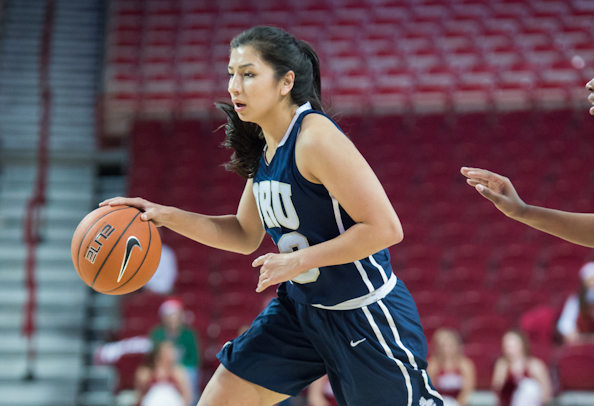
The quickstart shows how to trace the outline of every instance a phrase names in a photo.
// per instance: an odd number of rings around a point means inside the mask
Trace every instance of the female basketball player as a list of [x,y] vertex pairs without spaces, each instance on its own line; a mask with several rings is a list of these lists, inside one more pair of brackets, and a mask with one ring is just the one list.
[[339,405],[374,405],[431,406],[443,404],[440,396],[432,387],[426,372],[426,342],[415,305],[406,287],[392,274],[387,247],[400,242],[404,236],[400,222],[380,183],[366,161],[331,119],[322,112],[319,61],[312,47],[281,30],[269,27],[256,27],[239,34],[231,43],[228,89],[233,103],[219,105],[228,115],[226,144],[235,150],[228,167],[248,179],[236,215],[204,216],[154,204],[139,198],[117,198],[106,201],[101,205],[132,205],[145,211],[142,217],[209,246],[250,255],[258,247],[267,231],[282,253],[270,253],[256,259],[252,266],[261,268],[257,292],[280,283],[277,296],[255,320],[249,330],[224,346],[218,355],[221,365],[203,392],[199,405],[271,405],[297,394],[310,383],[328,373]]

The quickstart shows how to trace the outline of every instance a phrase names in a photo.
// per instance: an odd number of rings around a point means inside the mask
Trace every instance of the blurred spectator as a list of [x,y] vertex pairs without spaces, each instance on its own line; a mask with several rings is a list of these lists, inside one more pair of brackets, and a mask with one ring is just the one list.
[[135,379],[135,388],[138,393],[138,406],[155,406],[159,405],[178,406],[190,406],[193,400],[188,377],[184,368],[176,361],[176,351],[172,342],[164,341],[156,345],[151,352],[147,355],[145,363],[136,370]]
[[324,376],[317,380],[312,383],[309,387],[307,391],[307,401],[308,406],[338,406],[328,379],[328,375],[324,375]]
[[107,364],[115,364],[123,355],[130,354],[145,354],[152,350],[153,344],[146,336],[137,336],[135,337],[128,338],[114,342],[104,344],[97,349],[94,354],[93,357],[94,364],[98,365]]
[[570,296],[566,301],[561,315],[557,324],[557,329],[566,344],[594,343],[594,262],[588,262],[580,268],[579,275],[581,283],[579,292]]
[[158,267],[153,276],[144,286],[145,288],[162,295],[168,295],[172,293],[178,273],[177,257],[173,249],[163,243],[160,261]]
[[546,364],[541,360],[530,355],[528,339],[519,331],[509,331],[503,336],[502,343],[503,356],[498,359],[495,365],[492,384],[493,390],[499,395],[499,406],[541,406],[551,400],[552,388],[550,375]]
[[433,347],[431,356],[428,360],[428,366],[427,371],[436,389],[443,397],[445,406],[467,406],[471,393],[475,390],[476,374],[475,367],[473,361],[462,354],[462,342],[459,335],[455,330],[447,328],[440,328],[434,334],[432,338],[432,345]]
[[184,367],[189,378],[191,388],[196,400],[199,396],[199,390],[201,358],[199,339],[193,328],[184,324],[183,319],[184,308],[182,303],[179,299],[171,298],[162,303],[159,309],[159,314],[163,322],[152,329],[150,337],[155,346],[164,341],[171,341],[175,346],[179,360]]

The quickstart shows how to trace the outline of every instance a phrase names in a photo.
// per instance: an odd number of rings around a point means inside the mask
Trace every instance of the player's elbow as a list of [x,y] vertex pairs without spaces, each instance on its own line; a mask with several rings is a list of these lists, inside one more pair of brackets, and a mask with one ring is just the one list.
[[262,241],[262,238],[258,239],[259,238],[250,238],[252,239],[245,238],[241,243],[238,247],[237,246],[236,252],[244,255],[249,255],[254,253],[259,247]]
[[259,245],[251,244],[243,244],[243,245],[239,247],[236,251],[236,252],[244,255],[248,255],[252,254],[258,249]]
[[398,218],[397,218],[387,221],[384,225],[386,244],[388,247],[399,243],[403,240],[404,236],[402,226]]

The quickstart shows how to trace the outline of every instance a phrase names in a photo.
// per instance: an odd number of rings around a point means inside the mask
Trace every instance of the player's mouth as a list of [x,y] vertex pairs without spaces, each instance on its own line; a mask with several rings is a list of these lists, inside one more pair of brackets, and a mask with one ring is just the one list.
[[245,109],[246,105],[246,104],[239,102],[235,101],[233,102],[235,111],[239,113],[243,111]]

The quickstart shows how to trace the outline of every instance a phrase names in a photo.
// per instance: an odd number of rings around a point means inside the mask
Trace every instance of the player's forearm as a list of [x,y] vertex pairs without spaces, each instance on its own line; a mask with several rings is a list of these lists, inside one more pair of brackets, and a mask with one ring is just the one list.
[[300,257],[300,262],[304,271],[313,268],[343,264],[352,262],[363,259],[384,249],[400,242],[403,237],[401,228],[399,224],[382,226],[371,225],[363,223],[358,223],[353,226],[340,235],[333,239],[307,248],[293,253]]
[[574,243],[589,247],[594,247],[594,214],[586,213],[574,213],[545,208],[537,206],[527,205],[525,209],[519,214],[513,218],[534,228]]
[[248,235],[239,222],[235,215],[215,216],[204,215],[185,211],[171,207],[166,216],[162,224],[172,230],[191,239],[208,246],[228,251],[246,254],[253,252],[259,245],[262,239],[254,235]]

